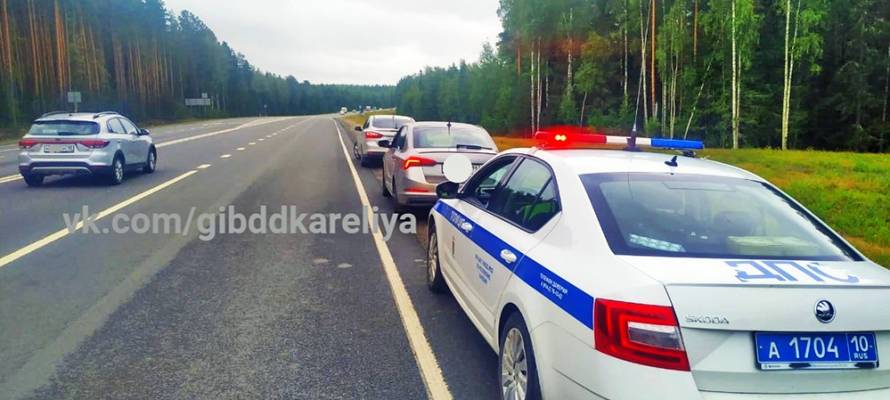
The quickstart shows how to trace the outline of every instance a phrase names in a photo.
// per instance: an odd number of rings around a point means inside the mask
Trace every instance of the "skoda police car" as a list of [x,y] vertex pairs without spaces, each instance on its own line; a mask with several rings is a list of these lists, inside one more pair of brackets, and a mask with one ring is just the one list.
[[[890,366],[881,362],[881,351],[890,351],[890,272],[870,261],[803,206],[760,177],[739,168],[697,158],[649,152],[567,148],[574,142],[621,143],[634,141],[614,136],[539,132],[541,147],[502,152],[460,185],[449,181],[436,188],[440,198],[429,215],[428,286],[437,293],[449,288],[468,317],[499,356],[498,375],[503,399],[890,399]],[[689,150],[703,147],[699,142],[639,138],[628,150],[648,146]]]

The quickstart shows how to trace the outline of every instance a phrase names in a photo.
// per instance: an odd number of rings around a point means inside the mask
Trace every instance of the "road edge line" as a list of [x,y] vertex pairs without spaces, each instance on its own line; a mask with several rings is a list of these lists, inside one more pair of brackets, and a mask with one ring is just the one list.
[[[428,341],[416,310],[408,294],[391,253],[381,233],[377,230],[371,229],[375,245],[379,255],[407,336],[414,356],[427,390],[428,398],[435,400],[450,400],[452,397],[437,360]],[[332,119],[339,141],[362,205],[368,209],[372,208],[369,199],[343,139],[340,127],[336,121]]]

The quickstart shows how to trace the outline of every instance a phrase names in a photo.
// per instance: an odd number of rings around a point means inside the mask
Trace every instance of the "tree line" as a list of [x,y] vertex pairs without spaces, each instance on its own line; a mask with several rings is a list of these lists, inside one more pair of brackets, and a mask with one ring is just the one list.
[[[197,116],[291,115],[336,112],[342,106],[353,108],[363,105],[385,106],[392,103],[393,88],[385,86],[319,85],[260,71],[227,44],[219,41],[211,30],[195,15],[187,11],[175,16],[166,9],[162,0],[0,0],[0,127],[18,127],[27,125],[34,118],[47,111],[73,109],[66,99],[69,91],[82,91],[81,110],[117,110],[140,120],[171,120]],[[200,98],[205,92],[212,101],[212,107],[201,109],[186,108],[184,98]]]
[[401,80],[394,91],[399,111],[423,119],[458,120],[481,124],[493,132],[527,134],[549,124],[574,124],[625,133],[636,130],[641,135],[705,140],[709,146],[842,149],[887,152],[890,135],[888,100],[890,86],[890,1],[874,0],[500,0],[499,15],[503,28],[496,45],[484,45],[479,62],[456,64],[445,68],[431,67]]

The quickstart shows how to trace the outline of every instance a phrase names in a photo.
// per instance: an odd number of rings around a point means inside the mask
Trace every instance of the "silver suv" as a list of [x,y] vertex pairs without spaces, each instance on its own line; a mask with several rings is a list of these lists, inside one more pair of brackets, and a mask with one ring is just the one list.
[[101,175],[112,185],[120,184],[123,180],[125,171],[140,170],[146,173],[154,173],[157,161],[157,151],[152,139],[147,130],[139,128],[130,120],[115,112],[81,113],[53,112],[44,115],[34,121],[29,131],[19,142],[19,170],[28,186],[38,186],[42,184],[45,177],[51,175]]

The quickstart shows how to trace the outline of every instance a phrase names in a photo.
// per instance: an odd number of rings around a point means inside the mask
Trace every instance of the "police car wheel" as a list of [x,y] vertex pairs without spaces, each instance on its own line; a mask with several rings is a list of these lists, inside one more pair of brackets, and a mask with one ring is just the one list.
[[534,354],[526,325],[521,315],[516,311],[508,319],[504,326],[500,336],[499,361],[498,365],[500,381],[500,399],[505,400],[541,400],[541,395]]
[[430,229],[427,264],[427,285],[430,291],[437,293],[443,293],[446,289],[446,283],[442,276],[439,262],[437,233],[435,231],[435,226],[430,225]]

